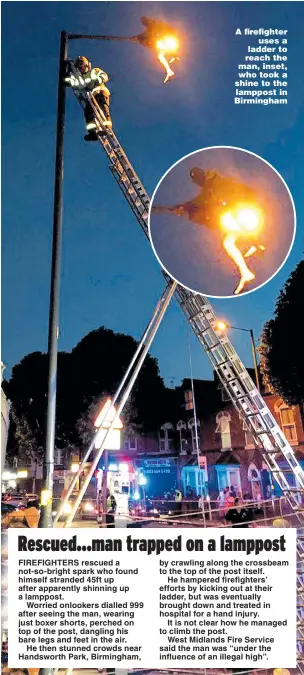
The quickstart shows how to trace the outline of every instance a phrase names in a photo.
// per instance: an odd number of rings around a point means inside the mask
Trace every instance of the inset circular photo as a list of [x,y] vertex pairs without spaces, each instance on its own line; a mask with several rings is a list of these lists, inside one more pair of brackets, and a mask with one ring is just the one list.
[[149,233],[154,253],[165,271],[180,284],[190,290],[211,297],[228,298],[243,295],[257,289],[270,280],[280,269],[290,253],[295,236],[296,218],[294,203],[288,187],[276,169],[258,155],[240,148],[225,146],[217,146],[202,149],[184,157],[169,169],[158,184],[151,201],[149,216]]

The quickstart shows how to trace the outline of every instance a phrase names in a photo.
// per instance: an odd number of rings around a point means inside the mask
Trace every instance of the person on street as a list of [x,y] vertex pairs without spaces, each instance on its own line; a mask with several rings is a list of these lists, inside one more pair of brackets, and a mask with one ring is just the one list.
[[199,499],[198,504],[198,508],[202,510],[203,512],[204,510],[204,495],[202,494]]
[[230,496],[234,498],[234,500],[237,496],[234,486],[231,486],[230,489],[230,493],[229,491]]
[[230,522],[232,527],[248,528],[249,525],[248,522],[251,519],[249,511],[242,505],[242,500],[237,497],[234,501],[234,505],[228,511],[224,517],[226,521]]
[[117,507],[117,504],[114,495],[111,495],[109,490],[107,490],[106,515],[106,524],[107,528],[115,528],[115,515]]
[[[112,128],[112,122],[110,112],[110,91],[105,85],[109,79],[107,73],[99,68],[93,68],[87,57],[83,56],[78,56],[73,64],[79,73],[78,77],[72,73],[71,68],[69,68],[65,81],[66,85],[74,89],[83,88],[94,97],[97,104],[100,108],[104,115],[105,119],[102,126]],[[97,132],[101,131],[99,123],[95,118],[94,111],[89,100],[84,110],[87,133],[83,138],[87,141],[98,141]]]
[[273,528],[290,528],[291,526],[289,522],[284,518],[280,517],[282,518],[277,518],[273,520],[272,525]]
[[7,527],[19,527],[36,528],[38,527],[40,515],[39,504],[36,500],[28,502],[27,508],[25,510],[21,511],[17,509],[6,515],[2,520],[2,526]]
[[179,489],[175,489],[174,495],[175,503],[175,509],[176,513],[181,513],[182,509],[182,493]]
[[217,500],[218,505],[219,509],[219,516],[222,517],[225,515],[227,504],[227,500],[229,496],[229,489],[230,488],[226,487],[220,490]]

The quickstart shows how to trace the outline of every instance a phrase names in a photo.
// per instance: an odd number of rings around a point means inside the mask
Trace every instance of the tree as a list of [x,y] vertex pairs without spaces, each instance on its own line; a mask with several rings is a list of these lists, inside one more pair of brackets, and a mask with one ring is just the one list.
[[302,322],[304,314],[304,261],[301,261],[291,274],[280,293],[275,308],[274,318],[265,324],[261,338],[261,345],[259,349],[261,365],[261,370],[264,382],[289,405],[294,405],[302,403],[304,399],[304,371]]
[[17,457],[19,469],[23,467],[23,464],[27,465],[29,459],[34,462],[35,469],[33,477],[32,492],[35,492],[36,486],[37,469],[42,460],[44,449],[42,445],[37,444],[36,435],[31,429],[29,423],[24,415],[18,416],[13,406],[11,406],[10,413],[11,423],[10,421],[11,428],[8,440],[7,457],[9,463],[12,467]]
[[[101,327],[86,335],[75,347],[71,353],[59,352],[58,359],[57,399],[55,443],[58,448],[74,447],[81,448],[83,444],[83,437],[80,432],[79,420],[88,420],[95,403],[99,402],[105,391],[110,397],[115,393],[137,348],[137,341],[132,337]],[[26,356],[13,368],[11,380],[3,383],[4,390],[13,405],[16,418],[20,424],[27,424],[34,444],[37,448],[44,447],[46,420],[48,366],[48,356],[40,352],[34,352]],[[132,391],[132,400],[128,410],[124,411],[122,417],[144,432],[155,432],[166,419],[166,388],[160,375],[157,361],[148,354]],[[11,449],[19,449],[19,442],[16,438],[16,424],[11,424],[9,444]]]
[[[17,421],[22,429],[24,438],[28,438],[36,449],[43,448],[45,439],[47,392],[48,380],[48,358],[46,354],[39,352],[34,352],[25,356],[18,364],[13,367],[11,379],[3,382],[3,388],[13,407],[11,417],[12,424],[10,430],[8,442],[9,453],[20,447],[20,437],[16,436],[17,430]],[[65,411],[69,403],[64,404],[66,396],[65,385],[67,379],[68,354],[61,352],[58,356],[57,416],[56,435],[56,447],[64,447],[67,440],[68,432],[65,422]]]
[[[70,396],[77,415],[74,425],[96,397],[100,397],[102,392],[106,391],[110,396],[114,394],[136,350],[138,342],[132,337],[101,327],[87,334],[71,352],[70,375]],[[159,372],[157,360],[148,354],[133,388],[132,397],[134,411],[132,420],[134,424],[141,425],[144,432],[155,431],[164,420],[165,412],[163,403],[166,389]]]

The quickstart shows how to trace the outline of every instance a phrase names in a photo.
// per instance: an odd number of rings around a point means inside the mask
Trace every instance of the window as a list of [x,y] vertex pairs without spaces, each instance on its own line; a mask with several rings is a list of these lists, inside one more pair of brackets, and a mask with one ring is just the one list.
[[243,429],[245,433],[245,448],[254,448],[255,446],[254,439],[252,434],[247,425],[245,421],[243,423]]
[[[197,434],[196,431],[195,419],[191,418],[188,423],[188,428],[190,429],[191,433],[192,451],[196,453],[199,449],[197,446],[197,439],[198,441],[198,446],[199,446],[200,443],[199,432],[198,430],[200,426],[200,422],[198,419],[196,420],[197,428]],[[198,438],[195,437],[197,436]]]
[[231,449],[231,436],[230,427],[231,417],[229,413],[223,411],[217,414],[216,419],[217,425],[216,429],[216,433],[221,433],[221,438],[222,450]]
[[[24,466],[25,467],[31,467],[33,462],[32,458],[29,456],[26,455],[22,456],[18,463],[20,468]],[[17,467],[17,462],[16,465]]]
[[159,447],[160,451],[168,451],[172,450],[174,446],[173,439],[173,426],[172,424],[168,422],[163,425],[160,429],[159,434]]
[[137,437],[135,436],[131,437],[128,437],[130,438],[124,440],[124,450],[129,451],[136,451],[137,449]]
[[62,461],[61,463],[61,450],[59,449],[55,449],[55,464],[57,465],[61,465]]
[[193,410],[194,406],[193,399],[193,395],[192,390],[189,390],[184,392],[185,402],[185,409],[188,410]]
[[296,427],[294,417],[294,413],[292,409],[287,406],[283,404],[279,407],[280,419],[281,427],[285,436],[289,443],[296,445],[298,441]]
[[177,424],[177,430],[179,433],[179,438],[180,450],[181,454],[186,454],[188,448],[187,429],[186,423],[184,421],[180,420]]
[[260,471],[259,471],[254,463],[251,463],[248,468],[248,480],[251,484],[251,490],[253,499],[255,499],[259,501],[261,500],[262,493],[261,486],[261,478]]
[[222,402],[229,402],[230,400],[230,396],[225,387],[221,384],[220,383],[219,388]]

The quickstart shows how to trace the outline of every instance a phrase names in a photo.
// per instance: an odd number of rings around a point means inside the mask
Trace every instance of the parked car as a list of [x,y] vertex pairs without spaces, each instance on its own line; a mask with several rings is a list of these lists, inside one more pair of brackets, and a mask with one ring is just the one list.
[[30,501],[39,501],[39,495],[35,493],[25,493],[24,497],[27,503]]
[[96,504],[96,500],[95,500],[88,498],[89,499],[85,499],[81,502],[77,512],[77,516],[82,520],[89,519],[97,519],[98,511],[97,505]]
[[[77,510],[76,515],[76,519],[79,520],[91,519],[95,520],[97,519],[98,511],[95,500],[91,499],[84,499],[80,504]],[[73,504],[76,498],[76,495],[73,495],[64,506],[63,512],[59,519],[60,521],[65,520],[67,515],[71,514]],[[57,502],[55,509],[53,512],[54,516],[59,505],[59,503]]]
[[19,493],[8,493],[10,494],[6,494],[3,498],[2,504],[11,505],[16,509],[16,508],[20,508],[25,507],[25,500],[23,495]]
[[16,508],[13,504],[5,502],[2,502],[1,505],[1,513],[2,517],[6,516],[7,514],[12,512],[16,510]]

